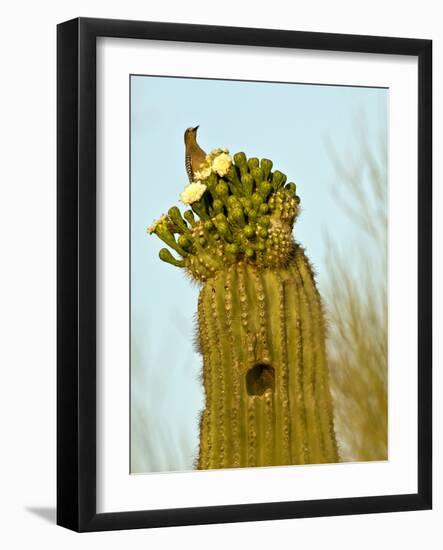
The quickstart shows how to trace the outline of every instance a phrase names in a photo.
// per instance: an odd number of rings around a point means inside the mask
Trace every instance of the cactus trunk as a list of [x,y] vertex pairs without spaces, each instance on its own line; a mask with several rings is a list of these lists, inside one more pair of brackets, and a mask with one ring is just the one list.
[[198,345],[203,357],[203,379],[206,401],[200,421],[200,444],[196,466],[200,469],[338,462],[338,456],[335,438],[325,345],[325,322],[321,301],[309,262],[301,246],[293,240],[292,229],[299,212],[299,200],[294,182],[286,183],[286,175],[277,170],[272,172],[273,163],[268,159],[247,158],[243,151],[234,155],[235,164],[226,152],[216,150],[208,156],[199,176],[204,179],[190,184],[181,195],[183,201],[192,206],[182,216],[178,208],[173,207],[149,228],[182,258],[176,259],[166,247],[158,253],[163,261],[183,269],[201,285],[198,308]]
[[203,377],[206,396],[206,406],[201,418],[198,469],[336,462],[338,458],[334,432],[325,349],[325,330],[322,308],[309,263],[301,248],[297,247],[293,260],[287,268],[259,270],[254,266],[243,262],[233,264],[206,282],[200,293],[198,309],[198,325],[200,347],[203,357]]

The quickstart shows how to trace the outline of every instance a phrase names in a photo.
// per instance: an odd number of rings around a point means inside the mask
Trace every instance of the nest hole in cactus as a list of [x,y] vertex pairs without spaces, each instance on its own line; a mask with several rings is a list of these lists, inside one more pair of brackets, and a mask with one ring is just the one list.
[[249,396],[262,396],[269,388],[272,392],[274,389],[275,373],[274,369],[271,365],[263,363],[257,363],[246,372],[246,387]]

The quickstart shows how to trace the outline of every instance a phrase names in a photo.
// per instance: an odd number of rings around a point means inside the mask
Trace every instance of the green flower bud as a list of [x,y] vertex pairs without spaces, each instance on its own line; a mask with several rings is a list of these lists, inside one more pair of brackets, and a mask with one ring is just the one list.
[[165,248],[162,248],[159,252],[159,258],[163,261],[167,263],[169,263],[177,267],[184,267],[185,265],[184,261],[174,258],[169,250]]
[[255,232],[253,227],[251,225],[247,225],[243,228],[243,232],[244,234],[248,239],[253,237]]
[[263,240],[259,240],[256,244],[256,249],[261,252],[265,250],[266,248],[265,242]]
[[263,173],[264,180],[268,180],[270,173],[272,169],[273,164],[271,160],[267,159],[262,159],[261,162],[261,166]]
[[241,202],[238,197],[234,195],[230,195],[227,199],[228,208],[229,207],[233,209],[234,208],[241,208]]
[[201,220],[207,220],[209,217],[208,213],[206,209],[206,205],[203,199],[200,199],[202,200],[192,203],[191,207],[194,212],[199,216]]
[[232,210],[232,211],[231,215],[232,219],[235,223],[241,227],[245,224],[245,221],[243,211],[241,207],[237,207]]
[[235,166],[231,165],[226,175],[227,180],[228,179],[230,186],[231,192],[234,194],[239,194],[241,190],[241,182],[238,176],[238,174]]
[[266,182],[262,182],[258,188],[258,193],[262,196],[265,201],[272,189],[272,185],[270,183]]
[[232,242],[233,239],[232,234],[230,230],[227,218],[222,214],[218,214],[214,219],[214,224],[222,237],[229,242]]
[[157,225],[155,232],[160,239],[183,256],[187,255],[186,251],[178,245],[166,222],[164,222]]
[[243,175],[247,174],[248,170],[248,166],[245,153],[241,152],[234,154],[234,160],[235,164],[239,167],[241,176],[243,177]]
[[272,180],[272,186],[274,190],[275,191],[276,191],[281,188],[286,180],[286,176],[281,172],[277,170],[276,170],[273,175]]
[[250,158],[249,158],[247,162],[249,169],[250,173],[251,171],[251,174],[254,169],[259,167],[259,162],[258,158],[252,157]]
[[263,174],[262,170],[258,167],[251,170],[251,173],[254,179],[257,188],[258,187],[259,187],[263,180]]
[[258,224],[264,227],[269,227],[270,223],[270,216],[263,215],[258,218]]
[[192,226],[194,226],[196,222],[195,223],[195,218],[193,212],[189,210],[188,210],[184,212],[183,216],[188,223]]
[[181,215],[180,211],[178,207],[174,206],[169,209],[168,212],[169,217],[173,223],[178,232],[182,233],[187,232],[188,228],[186,224]]
[[223,222],[218,224],[217,228],[221,236],[223,236],[229,243],[233,240],[231,232],[227,223]]
[[263,198],[262,197],[259,193],[255,192],[252,196],[251,199],[253,207],[253,208],[257,210],[263,202]]
[[221,213],[223,212],[223,208],[224,206],[222,201],[218,199],[216,199],[213,201],[212,208],[214,213],[217,214]]
[[211,175],[205,180],[205,184],[207,187],[212,196],[214,196],[215,192],[215,188],[218,182],[218,179],[216,174],[215,173],[211,173]]
[[291,194],[291,196],[295,197],[296,195],[296,187],[295,183],[291,182],[287,184],[286,183],[285,189],[289,191]]
[[246,163],[247,159],[245,153],[243,152],[239,152],[235,154],[234,155],[234,163],[238,165],[242,163]]
[[228,243],[225,247],[226,252],[230,253],[231,254],[238,254],[240,251],[238,244],[234,243]]
[[216,185],[215,190],[216,194],[219,198],[224,199],[229,196],[229,189],[228,185],[225,181],[221,180],[220,180],[218,184]]
[[257,232],[258,236],[262,238],[266,238],[268,234],[268,232],[266,228],[261,226],[259,226],[257,230]]
[[180,235],[178,239],[178,244],[184,249],[188,251],[192,246],[192,240],[186,235]]
[[245,196],[249,197],[252,195],[254,183],[253,178],[250,174],[247,173],[243,175],[241,179],[243,192]]
[[251,208],[252,208],[252,203],[250,199],[246,197],[242,197],[241,196],[240,201],[243,207],[247,210]]
[[251,209],[247,211],[247,214],[250,221],[254,221],[257,220],[258,215],[256,210],[252,209]]

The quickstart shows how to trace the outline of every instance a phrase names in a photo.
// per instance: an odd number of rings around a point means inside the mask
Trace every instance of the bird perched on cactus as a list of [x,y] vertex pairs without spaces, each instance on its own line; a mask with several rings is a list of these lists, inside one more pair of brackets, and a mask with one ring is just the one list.
[[194,180],[195,174],[206,160],[206,152],[197,144],[197,131],[199,126],[187,128],[184,135],[185,147],[185,165],[190,183]]
[[231,157],[227,149],[216,149],[206,156],[195,141],[195,127],[185,133],[186,154],[189,159],[191,181],[180,195],[182,202],[191,207],[182,214],[175,205],[148,229],[149,233],[154,233],[178,254],[179,259],[164,247],[158,254],[163,261],[184,269],[201,287],[198,303],[198,346],[203,358],[203,381],[205,393],[205,407],[200,420],[200,442],[196,466],[200,469],[338,462],[325,347],[325,320],[320,296],[315,283],[312,269],[303,249],[293,238],[292,229],[299,211],[300,200],[293,183],[267,159],[248,158],[242,151]]

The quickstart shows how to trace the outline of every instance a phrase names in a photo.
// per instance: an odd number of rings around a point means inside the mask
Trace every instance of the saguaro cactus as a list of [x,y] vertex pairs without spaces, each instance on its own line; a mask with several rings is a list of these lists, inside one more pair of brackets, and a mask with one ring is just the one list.
[[186,187],[181,196],[183,202],[192,206],[182,216],[178,208],[173,207],[149,228],[181,256],[177,260],[166,247],[158,253],[162,260],[185,270],[194,279],[201,283],[198,307],[198,346],[203,358],[203,379],[206,401],[200,422],[200,445],[196,465],[199,469],[337,462],[338,458],[334,429],[325,346],[325,324],[321,301],[309,262],[302,248],[292,237],[292,229],[299,210],[299,200],[294,183],[286,183],[286,176],[278,170],[272,171],[272,162],[266,159],[246,158],[244,153],[235,153],[233,161],[226,150],[216,150],[207,156],[206,163],[195,176],[197,180]]

